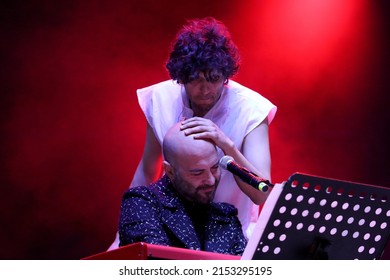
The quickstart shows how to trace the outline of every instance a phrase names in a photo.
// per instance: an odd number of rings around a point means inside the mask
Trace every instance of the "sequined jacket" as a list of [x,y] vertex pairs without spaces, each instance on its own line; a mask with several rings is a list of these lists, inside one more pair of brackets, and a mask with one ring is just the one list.
[[199,241],[190,217],[188,215],[181,200],[173,188],[170,179],[164,175],[161,179],[147,187],[143,186],[131,188],[125,192],[122,200],[119,226],[120,246],[140,242],[198,250],[235,255],[241,255],[245,248],[247,242],[243,234],[241,224],[237,217],[237,209],[232,205],[225,203],[216,203],[212,202],[208,211],[209,217],[207,220],[204,233],[205,237],[203,244]]

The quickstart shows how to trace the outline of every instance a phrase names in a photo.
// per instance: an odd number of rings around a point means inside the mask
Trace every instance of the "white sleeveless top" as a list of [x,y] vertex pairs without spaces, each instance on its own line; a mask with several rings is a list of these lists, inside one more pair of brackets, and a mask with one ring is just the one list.
[[[255,128],[267,117],[270,124],[276,114],[276,106],[258,93],[231,80],[229,80],[222,93],[220,98],[217,102],[204,117],[214,122],[234,143],[236,147],[240,150],[245,136]],[[165,134],[170,127],[184,118],[189,118],[193,117],[193,112],[189,107],[189,102],[183,86],[172,80],[168,80],[142,89],[137,90],[139,104],[148,122],[153,129],[156,137],[161,145]],[[257,220],[259,207],[252,202],[239,188],[236,183],[233,176],[229,171],[221,170],[221,178],[216,193],[214,201],[219,202],[226,202],[234,205],[238,210],[238,216],[242,224],[244,233],[248,239],[252,232],[253,227]],[[219,156],[223,157],[223,152],[219,149]]]

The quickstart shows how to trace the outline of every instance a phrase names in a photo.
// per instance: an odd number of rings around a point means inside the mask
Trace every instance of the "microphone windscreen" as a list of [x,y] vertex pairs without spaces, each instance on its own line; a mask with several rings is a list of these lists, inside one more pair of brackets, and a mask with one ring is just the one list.
[[227,170],[227,165],[234,160],[231,156],[226,156],[226,155],[222,157],[219,162],[219,165],[226,170]]

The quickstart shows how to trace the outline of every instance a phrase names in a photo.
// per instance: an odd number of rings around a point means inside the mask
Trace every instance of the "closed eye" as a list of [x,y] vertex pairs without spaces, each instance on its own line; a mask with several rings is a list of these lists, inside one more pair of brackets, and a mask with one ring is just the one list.
[[203,174],[204,170],[192,170],[190,171],[191,175],[195,176],[199,176]]

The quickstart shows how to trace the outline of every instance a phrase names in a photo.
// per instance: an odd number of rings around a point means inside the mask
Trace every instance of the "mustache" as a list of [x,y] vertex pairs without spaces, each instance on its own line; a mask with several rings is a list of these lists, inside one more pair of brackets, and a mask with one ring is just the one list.
[[218,184],[216,183],[217,184],[209,185],[202,185],[198,186],[198,188],[196,189],[201,190],[205,190],[211,188],[216,188]]

